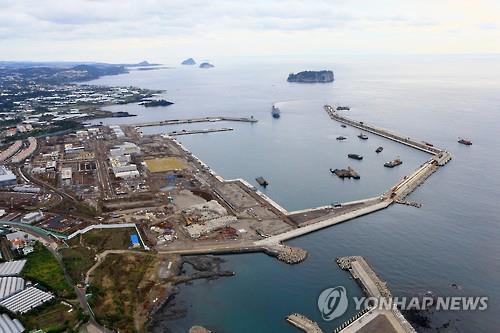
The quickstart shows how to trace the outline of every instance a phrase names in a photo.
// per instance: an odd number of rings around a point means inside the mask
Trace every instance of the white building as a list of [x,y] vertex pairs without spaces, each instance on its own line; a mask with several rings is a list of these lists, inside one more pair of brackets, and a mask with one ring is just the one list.
[[14,185],[17,183],[17,179],[15,175],[8,169],[4,166],[0,165],[0,187],[5,186],[9,186]]
[[42,220],[44,217],[43,213],[41,211],[37,211],[37,212],[28,213],[21,218],[21,222],[23,223],[30,224],[35,223]]

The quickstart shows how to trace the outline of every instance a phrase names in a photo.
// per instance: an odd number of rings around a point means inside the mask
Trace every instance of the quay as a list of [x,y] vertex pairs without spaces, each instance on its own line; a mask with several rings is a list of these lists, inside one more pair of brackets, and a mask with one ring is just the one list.
[[294,326],[307,333],[323,333],[323,332],[317,323],[315,322],[303,315],[298,313],[292,313],[286,317],[286,321],[287,321]]
[[[403,316],[399,310],[391,305],[389,308],[372,308],[373,304],[362,310],[352,318],[343,323],[341,326],[334,330],[334,333],[351,333],[362,332],[385,333],[389,332],[398,333],[416,333],[416,331]],[[385,281],[381,279],[363,257],[359,256],[349,256],[347,257],[338,257],[336,261],[340,268],[349,272],[363,290],[366,296],[376,298],[380,301],[382,299],[388,299],[388,304],[392,295]]]
[[172,136],[192,135],[193,134],[201,134],[219,132],[231,131],[235,130],[232,128],[216,128],[212,129],[208,129],[192,130],[185,130],[168,132],[167,135]]
[[150,122],[139,123],[135,124],[131,124],[131,126],[138,127],[162,126],[167,125],[172,125],[192,123],[211,122],[219,122],[223,121],[242,122],[255,123],[259,121],[252,117],[248,118],[242,117],[226,117],[220,116],[218,117],[191,118],[189,119],[175,119],[165,120]]

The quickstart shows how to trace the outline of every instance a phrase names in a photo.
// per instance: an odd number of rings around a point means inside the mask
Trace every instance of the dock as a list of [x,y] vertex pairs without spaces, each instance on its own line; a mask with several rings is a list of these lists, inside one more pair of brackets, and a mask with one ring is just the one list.
[[[373,308],[369,307],[362,310],[352,318],[343,323],[341,326],[334,330],[334,333],[350,333],[363,332],[384,333],[388,332],[401,333],[416,333],[416,331],[408,322],[397,308],[385,309]],[[391,299],[392,295],[388,287],[386,282],[381,279],[363,257],[359,256],[350,256],[346,257],[338,257],[336,261],[340,268],[349,272],[360,286],[367,297],[373,297],[379,299]]]
[[297,313],[292,313],[286,317],[286,319],[289,323],[298,328],[304,332],[309,333],[323,333],[323,332],[317,323],[311,320],[305,316],[301,314]]
[[193,118],[185,119],[176,119],[164,120],[148,122],[133,124],[130,126],[139,127],[162,126],[171,125],[186,124],[191,123],[214,122],[228,121],[235,122],[240,122],[255,123],[259,121],[252,117],[248,118],[242,117],[229,117],[220,116],[216,117]]
[[202,134],[220,132],[232,131],[235,129],[231,128],[215,128],[211,129],[208,129],[190,130],[172,131],[167,133],[167,135],[172,136],[192,135],[193,134]]

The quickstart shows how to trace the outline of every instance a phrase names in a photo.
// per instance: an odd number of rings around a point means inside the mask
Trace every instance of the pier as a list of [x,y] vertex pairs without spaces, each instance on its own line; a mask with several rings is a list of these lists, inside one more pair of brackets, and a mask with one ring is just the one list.
[[[364,309],[352,318],[343,323],[341,326],[334,330],[334,333],[351,333],[362,332],[385,333],[389,332],[394,333],[416,333],[416,331],[403,316],[400,311],[391,305],[389,308],[373,308],[369,307]],[[361,287],[367,297],[390,300],[392,295],[385,281],[381,279],[363,257],[359,256],[350,256],[348,257],[337,257],[337,263],[341,269],[348,271]]]
[[139,123],[135,124],[131,124],[131,126],[140,127],[160,126],[171,125],[186,124],[191,123],[214,122],[228,121],[235,122],[240,122],[255,123],[259,121],[252,117],[248,118],[242,117],[225,117],[221,116],[219,117],[207,117],[201,118],[179,119],[162,120],[158,121]]
[[304,332],[309,333],[323,333],[323,332],[317,323],[311,320],[305,316],[301,314],[297,313],[292,313],[286,317],[286,319],[289,323],[298,328]]
[[443,150],[433,146],[430,146],[422,141],[416,140],[409,137],[406,137],[388,130],[371,125],[366,124],[361,121],[355,121],[346,117],[342,116],[335,111],[334,108],[329,105],[325,105],[324,108],[330,117],[330,118],[339,122],[385,138],[408,146],[425,152],[434,155],[440,154]]
[[235,129],[231,128],[216,128],[212,129],[208,129],[192,130],[185,130],[168,132],[167,135],[172,136],[192,135],[193,134],[202,134],[220,132],[232,131]]

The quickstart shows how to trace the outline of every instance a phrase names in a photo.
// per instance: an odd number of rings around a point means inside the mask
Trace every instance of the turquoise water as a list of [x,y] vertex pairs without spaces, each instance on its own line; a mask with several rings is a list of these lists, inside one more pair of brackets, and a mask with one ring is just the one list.
[[[289,211],[333,202],[358,199],[379,194],[427,159],[426,155],[372,136],[365,143],[356,138],[358,131],[343,128],[328,118],[321,106],[326,103],[351,105],[351,117],[434,143],[449,150],[454,159],[411,195],[409,199],[424,203],[421,209],[398,206],[294,240],[289,243],[309,250],[309,258],[298,266],[288,266],[262,254],[226,256],[225,268],[236,271],[236,277],[212,281],[202,281],[183,287],[176,301],[190,309],[184,319],[159,324],[180,333],[196,323],[223,332],[296,332],[283,319],[289,312],[301,312],[319,321],[323,328],[330,330],[353,314],[352,310],[338,320],[328,323],[321,321],[316,305],[317,296],[326,287],[345,285],[351,296],[361,292],[348,275],[335,266],[333,259],[340,255],[364,255],[389,285],[394,295],[413,295],[430,290],[439,295],[486,295],[490,297],[488,311],[438,313],[432,318],[435,327],[451,319],[451,332],[496,332],[498,327],[500,260],[498,189],[500,169],[498,150],[500,125],[499,57],[417,57],[304,59],[236,59],[217,62],[217,67],[208,71],[183,67],[154,71],[139,71],[124,75],[103,78],[93,83],[116,85],[128,85],[167,90],[163,97],[177,103],[169,107],[151,110],[134,105],[116,106],[109,109],[135,112],[139,117],[103,120],[105,124],[220,115],[253,116],[260,120],[257,124],[219,123],[184,125],[177,128],[234,127],[234,132],[181,137],[180,141],[226,178],[242,177],[253,183],[256,176],[263,176],[271,182],[266,192]],[[333,68],[337,80],[331,84],[288,84],[285,78],[290,71]],[[342,181],[330,175],[328,168],[352,166],[362,175],[359,181]],[[398,156],[404,161],[403,166],[389,170],[381,164]],[[279,120],[271,119],[270,109],[273,102],[283,110]],[[470,148],[456,143],[459,136],[470,137],[474,143]],[[366,156],[362,162],[347,159],[346,153],[358,153]],[[146,128],[144,132],[163,132],[166,128]],[[380,155],[373,153],[378,144],[386,147]],[[348,136],[346,142],[339,143],[334,138],[339,135]],[[452,282],[464,287],[460,292],[450,288]]]

